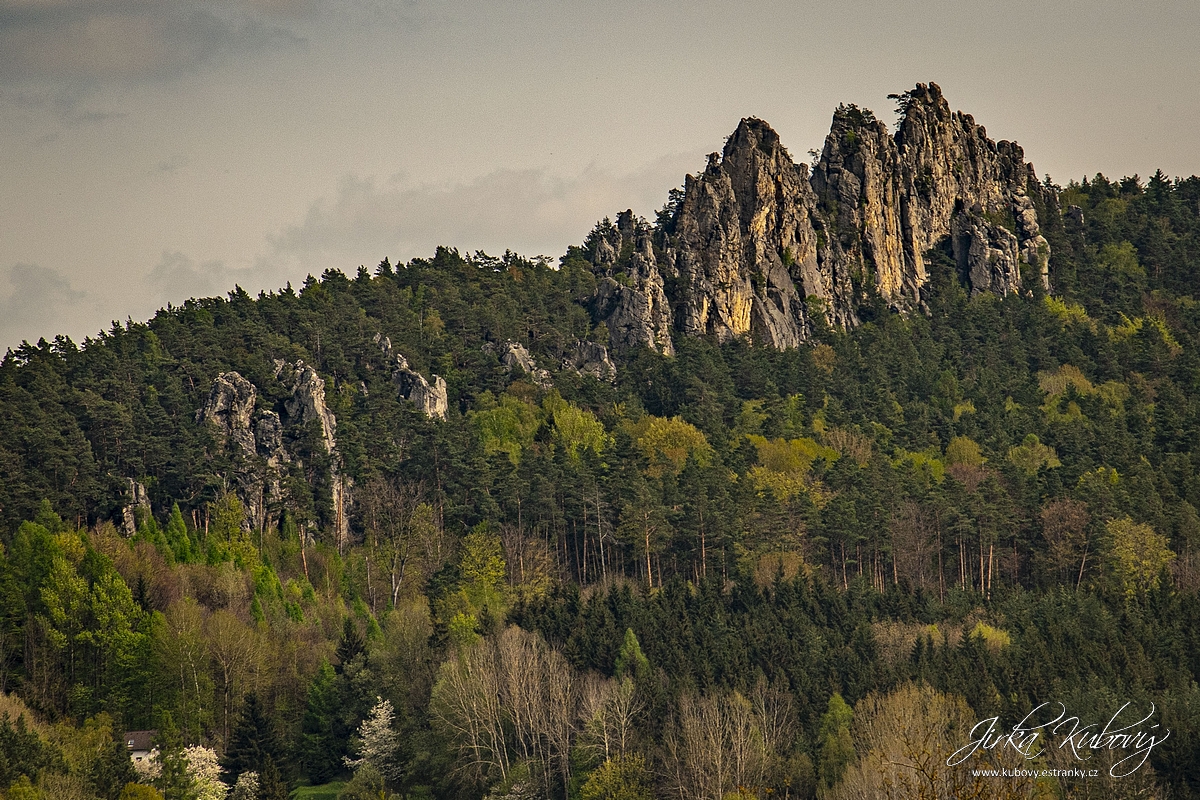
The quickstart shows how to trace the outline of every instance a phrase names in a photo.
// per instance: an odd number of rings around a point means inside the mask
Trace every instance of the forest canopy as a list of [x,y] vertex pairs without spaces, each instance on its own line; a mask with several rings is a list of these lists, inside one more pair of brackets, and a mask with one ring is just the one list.
[[[1037,209],[1050,249],[1050,293],[1032,278],[1019,294],[970,293],[946,249],[931,250],[922,310],[902,315],[877,305],[851,330],[824,327],[797,349],[679,335],[669,357],[645,348],[613,353],[616,377],[577,367],[584,345],[608,342],[588,307],[597,283],[584,249],[574,248],[557,263],[439,249],[431,258],[309,278],[299,289],[191,300],[77,344],[64,337],[11,349],[0,363],[0,780],[7,797],[225,797],[283,797],[294,786],[332,786],[329,796],[638,798],[915,796],[1092,797],[1102,784],[973,782],[966,771],[880,788],[888,764],[946,750],[978,718],[1018,719],[1046,700],[1104,720],[1124,702],[1156,708],[1171,736],[1122,790],[1200,797],[1200,561],[1200,179],[1170,180],[1159,172],[1148,180],[1095,178],[1053,188],[1060,206]],[[248,444],[202,415],[217,377],[235,372],[256,390],[246,406]],[[130,773],[124,731],[157,731],[157,773]],[[331,420],[304,410],[282,364],[310,367]],[[416,406],[408,373],[446,381],[445,420]],[[920,728],[922,751],[888,751],[886,732],[917,718],[947,720]],[[278,448],[258,432],[279,423]]]

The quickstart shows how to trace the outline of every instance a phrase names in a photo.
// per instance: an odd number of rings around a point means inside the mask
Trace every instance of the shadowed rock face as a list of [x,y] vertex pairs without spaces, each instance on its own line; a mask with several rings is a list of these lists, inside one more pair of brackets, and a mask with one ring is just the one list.
[[925,253],[947,243],[974,292],[1008,293],[1021,290],[1021,268],[1032,269],[1048,289],[1048,250],[1030,194],[1045,192],[1017,144],[992,141],[969,115],[951,111],[937,84],[921,85],[896,97],[903,115],[895,135],[868,110],[839,106],[811,177],[806,165],[794,162],[769,124],[745,118],[701,174],[687,176],[681,198],[669,220],[654,229],[627,212],[597,227],[585,246],[600,280],[592,305],[593,316],[606,324],[614,349],[648,346],[664,355],[673,352],[672,335],[711,335],[721,341],[745,335],[776,348],[795,347],[811,335],[814,313],[836,328],[858,325],[858,309],[874,295],[901,312],[921,308],[921,290],[927,280]]
[[573,371],[581,375],[585,375],[611,383],[615,382],[617,375],[617,368],[610,356],[605,346],[589,341],[577,341],[574,347],[563,360],[563,369]]
[[256,449],[251,423],[257,397],[257,389],[251,382],[235,371],[221,373],[215,378],[206,401],[197,412],[195,418],[198,423],[211,425],[217,430],[220,437],[231,439],[245,453],[253,455]]
[[[219,374],[215,379],[205,402],[196,412],[196,421],[211,427],[233,460],[230,478],[247,514],[242,525],[248,529],[259,529],[277,522],[278,506],[285,497],[283,479],[294,456],[289,451],[284,431],[316,421],[320,424],[322,447],[330,458],[330,472],[335,528],[340,546],[348,540],[352,482],[345,474],[336,436],[336,418],[325,402],[325,382],[314,369],[301,361],[291,363],[275,360],[275,376],[291,394],[282,403],[283,416],[272,410],[256,411],[258,388],[239,373],[232,371]],[[139,503],[134,491],[133,504]]]
[[598,226],[589,239],[592,262],[598,277],[597,289],[592,301],[593,315],[607,324],[611,343],[620,350],[645,345],[664,355],[674,355],[674,348],[671,338],[671,310],[665,291],[663,273],[659,266],[652,239],[655,232],[645,223],[635,219],[630,210],[618,215],[616,226],[609,223]]

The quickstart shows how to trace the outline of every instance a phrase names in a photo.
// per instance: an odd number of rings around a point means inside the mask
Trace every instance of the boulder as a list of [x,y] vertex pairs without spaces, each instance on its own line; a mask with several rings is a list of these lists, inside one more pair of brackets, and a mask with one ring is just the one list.
[[508,340],[498,350],[500,361],[511,371],[518,370],[525,375],[536,385],[543,389],[549,389],[553,386],[550,374],[547,370],[538,368],[534,359],[527,349],[520,343]]

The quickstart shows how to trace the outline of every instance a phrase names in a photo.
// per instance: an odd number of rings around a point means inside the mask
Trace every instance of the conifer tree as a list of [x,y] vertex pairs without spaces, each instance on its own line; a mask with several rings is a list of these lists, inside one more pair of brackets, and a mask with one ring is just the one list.
[[157,741],[160,772],[155,782],[155,787],[162,793],[164,800],[195,800],[196,795],[194,782],[190,772],[180,733],[170,714],[166,713]]
[[632,679],[642,679],[649,673],[649,661],[642,651],[638,639],[631,628],[627,628],[625,632],[623,642],[617,656],[614,667],[614,673],[617,680]]
[[268,755],[265,759],[263,768],[259,775],[258,795],[256,800],[288,800],[288,788],[273,758]]
[[324,662],[309,687],[305,712],[301,726],[300,756],[302,768],[313,784],[325,783],[341,770],[347,736],[339,713],[340,703],[336,674],[329,662]]
[[819,730],[819,761],[821,780],[824,786],[831,787],[837,783],[854,757],[854,747],[850,732],[850,725],[853,718],[853,711],[840,694],[835,693],[830,699],[826,713],[821,718]]
[[188,536],[188,532],[181,512],[178,503],[174,503],[165,531],[165,538],[177,561],[186,563],[192,559],[191,543]]
[[136,782],[138,777],[134,768],[126,745],[117,734],[103,744],[101,751],[92,763],[87,776],[89,788],[103,800],[118,800],[125,785]]
[[274,727],[266,715],[256,694],[252,692],[246,695],[243,706],[230,736],[230,740],[221,762],[224,782],[232,786],[239,774],[253,770],[261,775],[268,759],[273,760],[278,765],[282,759],[282,749],[279,744]]

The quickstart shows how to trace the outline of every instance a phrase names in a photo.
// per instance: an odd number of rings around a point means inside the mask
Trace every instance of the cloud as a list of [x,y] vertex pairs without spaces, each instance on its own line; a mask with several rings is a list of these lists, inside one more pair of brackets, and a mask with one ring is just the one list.
[[10,288],[8,295],[0,295],[0,341],[13,343],[53,336],[66,326],[63,321],[70,319],[88,304],[88,293],[72,288],[67,278],[60,271],[31,264],[19,263],[0,271],[0,287],[7,283]]
[[160,173],[173,174],[185,167],[190,163],[186,155],[179,154],[175,154],[161,161],[157,164],[152,173]]
[[268,260],[294,264],[316,274],[330,266],[341,268],[378,262],[384,256],[403,259],[430,255],[438,245],[499,253],[509,249],[529,255],[561,255],[569,245],[580,243],[597,220],[630,207],[648,217],[666,201],[668,189],[679,185],[688,167],[697,168],[703,159],[692,153],[665,157],[623,176],[593,166],[574,176],[556,176],[543,169],[498,170],[465,183],[408,185],[401,178],[379,184],[375,179],[346,176],[334,197],[314,201],[303,221],[272,238]]
[[[217,5],[196,0],[99,0],[67,2],[60,0],[0,0],[0,75],[7,81],[30,80],[75,88],[112,81],[131,82],[172,79],[224,56],[296,44],[300,38],[272,18],[272,6],[296,6],[292,3],[250,3]],[[70,90],[54,93],[56,98],[72,96]]]
[[235,284],[258,288],[263,279],[272,277],[269,270],[241,269],[229,268],[222,261],[214,260],[197,262],[185,254],[177,252],[164,252],[160,261],[147,276],[146,286],[156,304],[179,303],[187,299],[225,294],[234,288]]
[[[222,260],[198,258],[180,251],[165,251],[151,268],[134,278],[114,274],[85,292],[75,289],[62,271],[22,263],[0,272],[0,348],[65,332],[78,340],[107,327],[113,319],[145,320],[158,308],[194,297],[223,296],[239,284],[251,294],[301,282],[307,274],[319,275],[330,267],[351,274],[360,264],[372,267],[386,256],[397,262],[432,255],[438,245],[500,254],[509,249],[528,256],[547,255],[556,259],[569,245],[581,243],[597,220],[628,208],[648,217],[665,202],[669,188],[679,185],[687,169],[703,166],[699,153],[666,157],[625,175],[594,167],[572,176],[559,176],[542,169],[496,171],[462,183],[413,185],[401,179],[344,178],[331,196],[313,201],[303,219],[266,238],[261,252],[237,266]],[[12,291],[3,295],[6,280]]]

